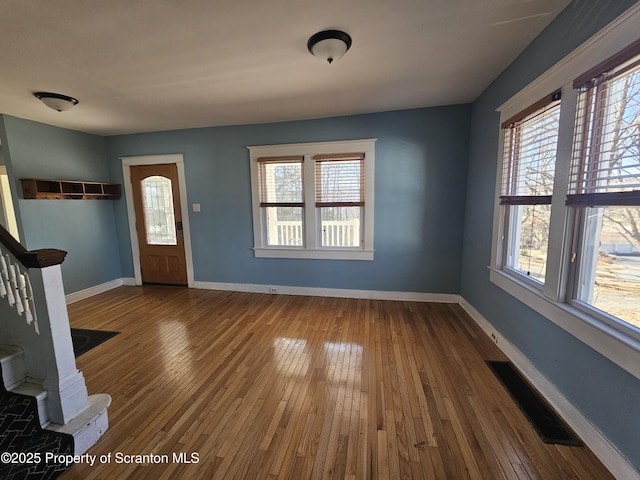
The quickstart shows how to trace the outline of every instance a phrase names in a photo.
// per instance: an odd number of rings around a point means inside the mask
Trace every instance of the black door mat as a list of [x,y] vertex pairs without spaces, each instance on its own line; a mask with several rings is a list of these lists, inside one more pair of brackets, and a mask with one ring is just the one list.
[[76,329],[72,328],[71,333],[75,357],[78,357],[121,332],[95,330],[83,329]]
[[544,443],[580,446],[583,444],[539,394],[522,376],[514,367],[511,362],[499,361],[486,361],[488,365],[506,389],[542,439]]

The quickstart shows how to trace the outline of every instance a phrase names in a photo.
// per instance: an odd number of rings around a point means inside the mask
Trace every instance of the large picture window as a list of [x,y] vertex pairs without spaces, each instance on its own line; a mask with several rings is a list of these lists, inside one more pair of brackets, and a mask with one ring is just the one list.
[[254,252],[257,257],[373,260],[373,236],[375,140],[344,141],[249,147],[251,160],[254,232]]

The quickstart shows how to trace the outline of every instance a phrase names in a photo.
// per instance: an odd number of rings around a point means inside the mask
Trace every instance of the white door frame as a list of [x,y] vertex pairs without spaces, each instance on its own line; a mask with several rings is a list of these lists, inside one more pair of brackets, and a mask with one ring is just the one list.
[[182,154],[168,154],[164,155],[154,155],[142,156],[120,157],[122,164],[124,188],[128,219],[135,280],[135,285],[142,285],[142,280],[140,260],[140,254],[133,201],[133,193],[130,170],[130,166],[168,164],[175,164],[177,169],[180,195],[181,210],[183,227],[183,234],[188,287],[193,289],[194,283],[193,258],[192,254],[187,197],[186,180],[184,166],[184,159]]

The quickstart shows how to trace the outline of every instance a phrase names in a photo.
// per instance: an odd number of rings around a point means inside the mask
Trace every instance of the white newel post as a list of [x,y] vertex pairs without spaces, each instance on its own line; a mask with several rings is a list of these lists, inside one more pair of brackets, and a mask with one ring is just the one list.
[[77,369],[75,360],[61,272],[61,268],[58,264],[41,268],[30,268],[29,273],[33,291],[40,332],[41,348],[31,353],[35,364],[44,365],[45,373],[43,388],[48,392],[47,403],[50,418],[54,423],[65,424],[89,406],[87,390],[82,372]]
[[[74,454],[79,455],[95,444],[108,428],[107,410],[112,398],[107,394],[88,395],[83,374],[77,368],[74,354],[61,270],[61,265],[67,252],[56,249],[43,249],[28,251],[0,224],[0,341],[21,360],[13,360],[7,373],[3,370],[3,381],[12,388],[25,388],[38,398],[39,418],[49,429],[72,435],[74,439]],[[40,395],[43,389],[47,395]]]

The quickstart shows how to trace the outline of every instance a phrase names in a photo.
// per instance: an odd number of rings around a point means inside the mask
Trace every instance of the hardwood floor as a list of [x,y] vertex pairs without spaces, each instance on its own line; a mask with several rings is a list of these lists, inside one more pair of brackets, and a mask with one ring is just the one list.
[[[88,453],[97,456],[95,465],[76,464],[60,479],[265,479],[269,478],[424,479],[602,479],[613,478],[587,448],[543,444],[484,361],[506,359],[458,305],[252,294],[148,286],[122,287],[69,306],[72,327],[121,331],[119,335],[76,359],[91,393],[109,393],[114,399],[109,411],[110,429]],[[195,461],[199,463],[174,463],[173,453]],[[148,455],[141,459],[122,455]]]

